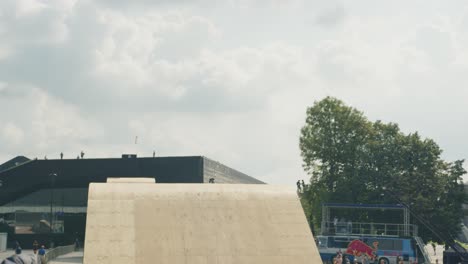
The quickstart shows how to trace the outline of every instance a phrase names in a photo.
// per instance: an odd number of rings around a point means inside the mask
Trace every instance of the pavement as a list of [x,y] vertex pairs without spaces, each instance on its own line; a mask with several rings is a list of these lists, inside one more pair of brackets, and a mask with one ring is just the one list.
[[77,251],[59,257],[48,263],[53,264],[66,264],[77,263],[82,264],[83,262],[83,251]]
[[[28,262],[29,264],[32,260],[33,262],[35,258],[36,257],[32,250],[22,250],[21,258],[25,260],[26,261],[30,261]],[[5,259],[15,254],[15,252],[13,249],[9,249],[6,251],[0,252],[0,262],[1,262]]]
[[[53,261],[50,262],[50,264],[72,264],[70,263],[83,264],[83,251],[76,251],[78,252],[73,252],[59,257]],[[443,255],[444,247],[443,245],[437,245],[435,253],[430,244],[426,245],[426,249],[431,258],[433,264],[435,264],[437,258],[439,264],[442,264]],[[0,252],[0,263],[4,259],[14,254],[14,250],[8,250],[4,252]],[[23,254],[33,255],[32,250],[23,250]]]
[[[12,249],[7,249],[7,251],[0,252],[0,262],[4,260],[6,258],[11,256],[15,254],[15,251]],[[22,250],[22,255],[27,255],[34,256],[33,250]]]
[[438,260],[438,263],[441,264],[443,263],[443,256],[444,246],[442,245],[436,245],[436,249],[434,253],[434,250],[430,244],[427,244],[426,246],[426,250],[431,258],[431,262],[434,264],[436,263],[436,260]]
[[0,262],[4,260],[6,258],[14,254],[14,250],[10,249],[9,249],[6,251],[0,252]]

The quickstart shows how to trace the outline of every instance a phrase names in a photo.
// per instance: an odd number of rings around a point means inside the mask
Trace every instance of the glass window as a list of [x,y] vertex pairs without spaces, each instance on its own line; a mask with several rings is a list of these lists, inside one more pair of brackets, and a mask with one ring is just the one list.
[[378,249],[381,250],[395,250],[402,251],[403,247],[403,243],[401,239],[378,239],[370,238],[365,241],[370,247],[373,247],[373,242],[377,241],[379,243],[378,245]]
[[400,239],[392,241],[394,242],[394,250],[402,251],[403,249],[403,241]]

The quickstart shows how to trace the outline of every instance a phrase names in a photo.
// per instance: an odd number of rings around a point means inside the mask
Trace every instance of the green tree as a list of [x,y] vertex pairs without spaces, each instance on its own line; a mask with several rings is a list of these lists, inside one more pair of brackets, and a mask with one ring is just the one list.
[[[301,151],[304,161],[304,168],[311,173],[313,182],[331,190],[330,194],[339,193],[342,185],[338,184],[355,177],[360,177],[355,173],[358,166],[358,157],[363,150],[362,147],[366,141],[369,133],[369,123],[365,118],[361,112],[346,106],[340,101],[334,98],[328,97],[307,110],[307,117],[306,124],[301,131],[300,145]],[[356,192],[345,192],[351,194]]]
[[[418,133],[405,134],[401,132],[397,124],[392,123],[386,124],[380,121],[371,122],[359,111],[346,105],[336,98],[327,97],[307,109],[306,123],[301,131],[300,146],[305,171],[311,176],[309,188],[304,192],[301,199],[311,224],[318,228],[321,218],[321,203],[327,202],[370,203],[396,203],[395,197],[411,207],[411,211],[421,216],[438,227],[439,231],[451,234],[459,233],[462,214],[461,206],[466,199],[461,177],[465,172],[462,160],[451,163],[440,159],[442,151],[432,139],[422,139]],[[413,218],[413,222],[420,225],[421,234],[425,240],[438,240],[433,234]],[[358,215],[357,218],[366,218],[370,215]],[[390,191],[391,195],[382,195]]]

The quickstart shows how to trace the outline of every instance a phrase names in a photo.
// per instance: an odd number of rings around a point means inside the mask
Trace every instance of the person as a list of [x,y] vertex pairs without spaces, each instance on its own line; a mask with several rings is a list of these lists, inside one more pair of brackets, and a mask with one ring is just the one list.
[[84,157],[84,153],[85,154],[82,150],[80,154],[81,155],[81,159],[85,158]]
[[350,264],[350,261],[348,257],[346,256],[344,256],[344,261],[343,262],[347,264]]
[[368,258],[367,254],[363,254],[362,260],[362,264],[368,264]]
[[337,264],[341,264],[343,263],[343,259],[341,251],[340,250],[337,254],[336,259],[337,260]]
[[33,245],[33,250],[34,254],[37,254],[38,246],[39,248],[39,242],[38,244],[37,240],[34,240]]
[[336,233],[337,232],[338,218],[335,216],[333,220],[334,229],[334,233]]
[[21,247],[17,247],[15,250],[15,254],[17,255],[21,255],[22,253],[22,248]]
[[40,262],[38,263],[45,263],[45,256],[46,252],[45,247],[44,245],[41,245],[41,247],[38,252],[39,260]]
[[79,239],[77,238],[76,238],[74,243],[75,245],[75,250],[78,250],[80,247]]
[[61,161],[63,158],[63,152],[60,153]]
[[155,151],[153,151],[153,158],[155,158]]
[[301,192],[301,184],[299,179],[296,184],[297,186],[297,191],[300,192]]

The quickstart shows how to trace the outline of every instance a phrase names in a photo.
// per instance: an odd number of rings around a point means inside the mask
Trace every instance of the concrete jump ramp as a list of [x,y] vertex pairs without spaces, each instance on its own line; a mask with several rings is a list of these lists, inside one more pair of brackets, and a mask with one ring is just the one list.
[[88,205],[84,260],[84,264],[117,264],[121,263],[130,264],[270,264],[285,264],[322,263],[295,190],[278,186],[245,184],[156,184],[143,181],[136,183],[120,180],[114,182],[90,184]]

